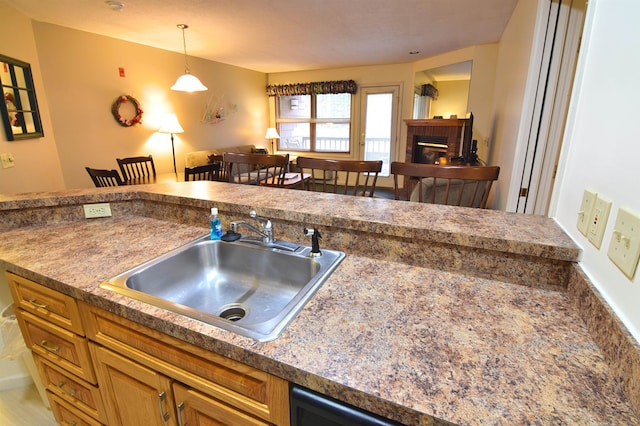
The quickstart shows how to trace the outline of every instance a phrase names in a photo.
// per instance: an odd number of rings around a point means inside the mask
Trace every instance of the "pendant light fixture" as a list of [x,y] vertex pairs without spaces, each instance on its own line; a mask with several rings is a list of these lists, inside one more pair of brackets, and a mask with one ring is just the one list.
[[205,91],[209,89],[201,83],[199,79],[191,74],[189,68],[187,60],[186,42],[185,35],[185,30],[189,26],[185,24],[178,24],[177,27],[182,30],[184,51],[185,59],[185,74],[179,77],[176,82],[171,88],[171,90],[178,91],[190,92],[199,91]]

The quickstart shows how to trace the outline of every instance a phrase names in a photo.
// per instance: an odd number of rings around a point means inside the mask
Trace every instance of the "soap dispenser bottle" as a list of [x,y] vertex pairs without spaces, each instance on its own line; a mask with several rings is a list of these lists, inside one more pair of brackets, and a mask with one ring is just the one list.
[[223,234],[222,228],[221,221],[218,215],[218,209],[215,207],[211,208],[210,223],[210,240],[220,240]]

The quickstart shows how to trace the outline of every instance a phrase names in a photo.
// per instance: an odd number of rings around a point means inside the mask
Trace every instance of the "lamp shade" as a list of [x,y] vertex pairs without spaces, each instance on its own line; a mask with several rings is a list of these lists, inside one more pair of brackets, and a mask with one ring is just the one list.
[[176,83],[172,86],[170,90],[187,92],[204,91],[208,90],[208,88],[202,84],[198,78],[189,73],[185,73],[177,79]]
[[158,132],[163,133],[169,133],[173,134],[185,132],[178,121],[176,114],[170,113],[163,116],[163,122],[161,126],[158,130]]
[[279,139],[280,137],[275,128],[269,127],[271,128],[268,128],[266,133],[265,135],[265,139]]

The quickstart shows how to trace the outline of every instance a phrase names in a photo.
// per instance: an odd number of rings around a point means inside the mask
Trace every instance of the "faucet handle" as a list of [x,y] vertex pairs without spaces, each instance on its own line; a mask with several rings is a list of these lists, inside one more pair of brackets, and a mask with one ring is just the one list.
[[250,213],[250,217],[254,218],[260,222],[264,229],[268,230],[272,228],[272,224],[269,218],[267,218],[259,216],[255,210],[251,210]]

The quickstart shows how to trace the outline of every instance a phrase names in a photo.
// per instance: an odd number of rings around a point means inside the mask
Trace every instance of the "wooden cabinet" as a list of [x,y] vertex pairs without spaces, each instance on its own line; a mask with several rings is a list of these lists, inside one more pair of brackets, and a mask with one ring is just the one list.
[[7,272],[8,281],[16,306],[16,315],[24,337],[33,354],[56,420],[63,425],[161,425],[165,426],[192,425],[267,425],[290,426],[288,382],[265,372],[182,341],[28,280]]
[[107,423],[106,414],[98,387],[87,382],[75,376],[60,366],[52,362],[37,355],[33,355],[40,376],[46,389],[51,393],[77,407],[78,409],[103,423]]
[[202,393],[175,382],[173,386],[175,400],[177,405],[179,424],[184,425],[217,425],[240,426],[265,426],[271,424],[236,410]]
[[177,425],[175,409],[171,392],[171,380],[165,376],[156,372],[110,350],[92,343],[91,351],[96,361],[96,368],[107,409],[108,425],[146,425],[150,426]]
[[289,425],[289,387],[288,382],[270,374],[171,337],[91,305],[80,303],[81,315],[89,338],[94,342],[90,346],[107,411],[110,425],[139,425],[141,417],[149,424],[172,425],[176,424],[247,425]]
[[44,386],[56,420],[62,425],[98,425],[105,422],[106,415],[98,387],[94,370],[77,303],[75,299],[8,272],[6,276],[14,300],[17,320],[28,348],[32,351],[39,374]]

